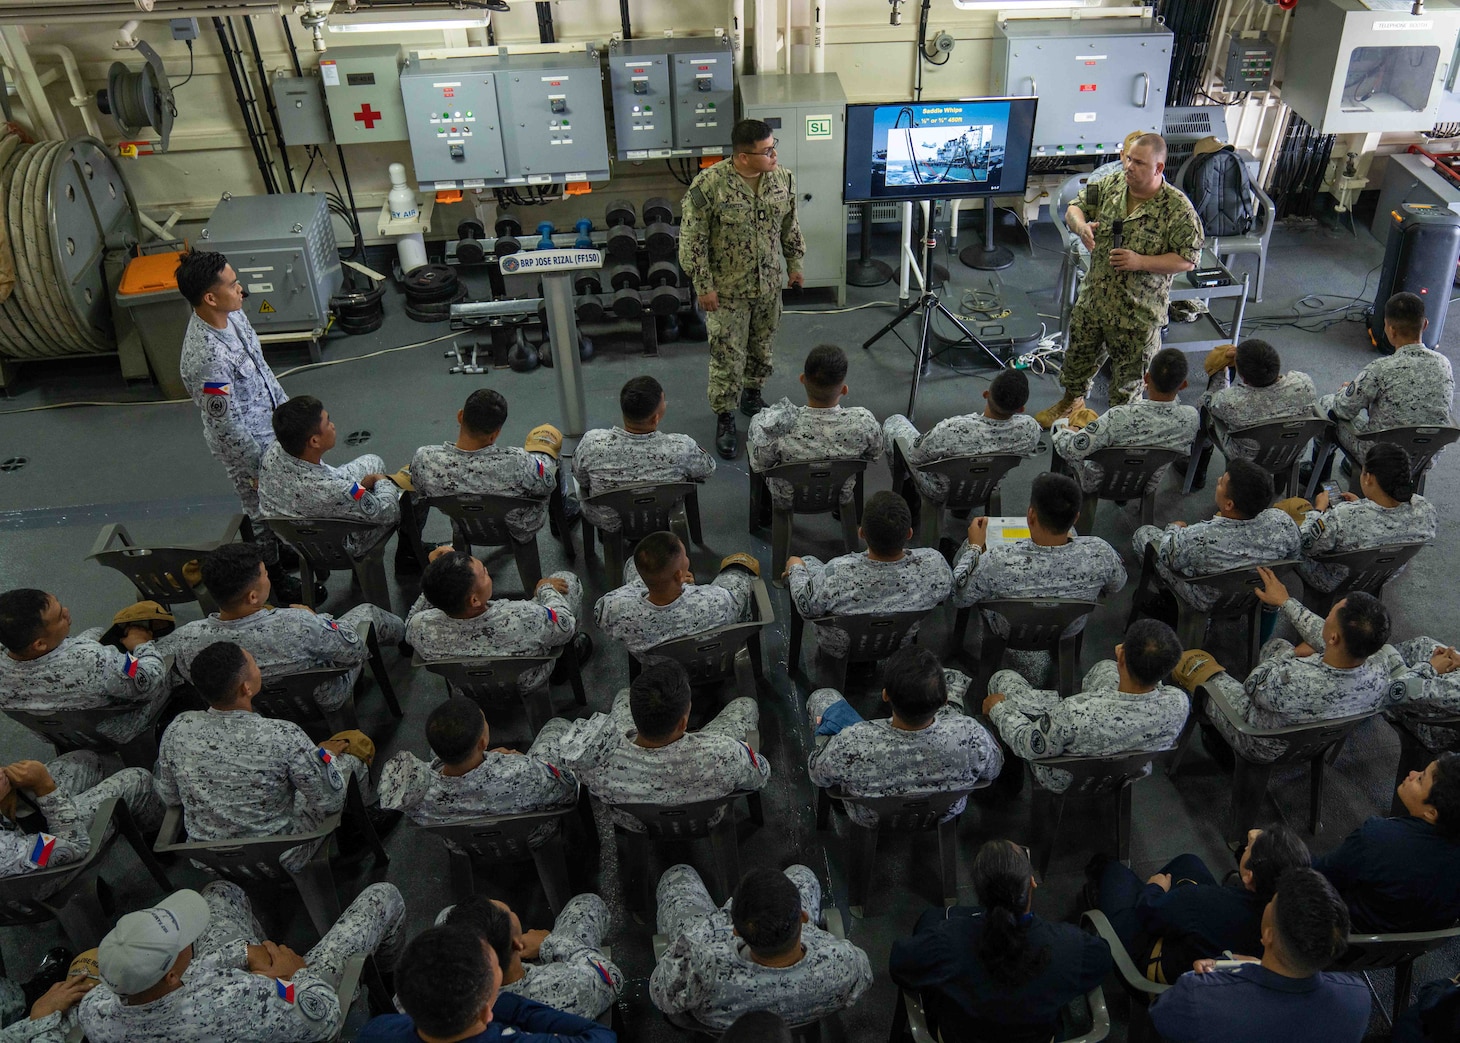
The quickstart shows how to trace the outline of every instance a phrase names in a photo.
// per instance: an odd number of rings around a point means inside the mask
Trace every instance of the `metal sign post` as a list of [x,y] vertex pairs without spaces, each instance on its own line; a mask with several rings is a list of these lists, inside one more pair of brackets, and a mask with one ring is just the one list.
[[603,252],[593,249],[551,249],[520,252],[503,257],[499,263],[502,274],[541,274],[548,335],[556,375],[560,408],[565,434],[576,439],[586,431],[586,405],[581,370],[571,274],[577,271],[602,268]]

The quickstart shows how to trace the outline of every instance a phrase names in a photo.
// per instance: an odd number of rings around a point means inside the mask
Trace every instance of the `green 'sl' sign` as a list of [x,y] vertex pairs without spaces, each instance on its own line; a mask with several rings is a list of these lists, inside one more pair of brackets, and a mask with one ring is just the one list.
[[829,139],[833,137],[833,117],[828,113],[827,115],[808,115],[805,120],[805,131],[807,140],[822,139]]

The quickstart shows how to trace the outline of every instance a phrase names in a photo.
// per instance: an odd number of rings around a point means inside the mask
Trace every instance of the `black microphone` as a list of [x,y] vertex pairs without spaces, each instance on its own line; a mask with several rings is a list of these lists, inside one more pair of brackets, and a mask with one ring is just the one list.
[[1121,249],[1123,246],[1123,219],[1116,219],[1112,224],[1112,249]]

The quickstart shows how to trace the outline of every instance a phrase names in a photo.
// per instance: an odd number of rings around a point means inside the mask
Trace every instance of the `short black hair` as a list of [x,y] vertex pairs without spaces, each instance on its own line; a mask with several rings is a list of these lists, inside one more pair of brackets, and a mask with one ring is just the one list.
[[1435,825],[1438,831],[1452,839],[1460,838],[1460,752],[1441,752],[1436,758],[1434,774],[1427,803],[1436,808],[1437,816]]
[[893,709],[902,720],[914,725],[922,725],[932,720],[939,709],[947,703],[947,686],[942,666],[935,654],[927,648],[909,644],[895,651],[886,660],[884,666],[884,687]]
[[693,699],[688,675],[683,666],[672,660],[660,658],[647,664],[630,685],[630,712],[636,728],[643,737],[654,740],[668,737],[690,708]]
[[620,393],[620,405],[623,418],[628,421],[637,422],[647,420],[658,408],[664,396],[663,386],[652,376],[642,375],[630,379],[623,386]]
[[1395,443],[1379,441],[1369,446],[1363,462],[1363,471],[1372,475],[1385,494],[1400,502],[1410,502],[1415,494],[1411,459],[1404,447]]
[[466,696],[453,695],[431,711],[426,722],[426,738],[431,751],[447,765],[454,765],[463,762],[473,752],[481,738],[486,725],[483,712],[478,704]]
[[1278,352],[1269,342],[1255,338],[1248,338],[1237,345],[1235,361],[1238,374],[1245,384],[1251,387],[1267,387],[1276,382],[1281,372],[1281,360]]
[[1391,295],[1384,306],[1384,321],[1394,328],[1395,332],[1410,343],[1418,342],[1423,332],[1426,318],[1426,310],[1424,300],[1418,295],[1411,292],[1401,292]]
[[473,1024],[490,997],[493,977],[491,965],[483,939],[477,931],[467,927],[448,924],[426,929],[409,942],[401,953],[394,970],[394,982],[397,999],[419,1032],[438,1037],[454,1037],[463,1033]]
[[502,428],[508,416],[508,405],[505,397],[495,390],[488,388],[479,388],[470,394],[463,407],[463,423],[471,432],[484,436],[493,434]]
[[1324,969],[1347,949],[1350,919],[1346,905],[1332,885],[1322,874],[1311,868],[1300,867],[1287,870],[1279,879],[1274,899],[1274,925],[1284,961],[1302,977],[1308,977]]
[[1157,392],[1163,394],[1172,394],[1178,391],[1187,378],[1189,369],[1187,357],[1179,348],[1167,347],[1157,352],[1151,360],[1148,370],[1152,388]]
[[453,550],[438,557],[428,564],[422,575],[421,584],[422,592],[430,604],[449,616],[458,617],[466,610],[470,594],[476,582],[471,555]]
[[1030,392],[1028,378],[1023,371],[1012,369],[1003,369],[992,380],[989,387],[989,398],[995,409],[1002,414],[1011,416],[1021,411],[1027,403]]
[[298,457],[305,449],[310,438],[320,431],[325,410],[322,401],[314,396],[304,395],[290,399],[276,407],[272,415],[272,426],[274,433],[282,448],[292,456]]
[[1070,476],[1051,472],[1043,472],[1036,475],[1032,482],[1030,505],[1041,525],[1052,532],[1065,533],[1073,526],[1080,513],[1083,497],[1079,483]]
[[735,891],[731,912],[735,930],[757,956],[770,957],[785,954],[800,939],[802,904],[800,893],[795,885],[782,871],[769,867],[759,867],[744,874]]
[[899,552],[906,546],[912,522],[910,509],[902,496],[891,491],[879,491],[867,501],[861,521],[864,538],[870,550],[884,556]]
[[1390,629],[1390,617],[1387,609],[1377,597],[1360,590],[1343,595],[1343,603],[1337,614],[1337,623],[1342,634],[1345,649],[1352,656],[1366,658],[1380,650],[1388,640]]
[[1126,668],[1135,680],[1146,685],[1155,685],[1173,670],[1182,656],[1182,645],[1176,634],[1168,624],[1155,619],[1143,618],[1137,620],[1128,627],[1123,642]]
[[772,128],[766,123],[760,120],[752,119],[743,119],[734,124],[731,134],[732,149],[737,152],[746,152],[751,151],[754,145],[773,136]]
[[261,550],[256,544],[248,542],[238,542],[223,545],[203,556],[199,564],[203,583],[211,597],[220,605],[231,606],[256,582],[259,567],[264,561]]
[[681,539],[673,532],[665,530],[649,534],[639,541],[634,552],[634,562],[640,577],[647,585],[650,581],[657,581],[664,577],[671,565],[685,548]]
[[835,345],[823,344],[815,347],[808,353],[803,368],[807,390],[818,398],[837,393],[845,382],[849,366],[848,360],[843,350]]
[[475,930],[497,955],[499,965],[505,969],[512,959],[512,934],[510,914],[485,894],[478,892],[453,906],[443,922],[447,925]]
[[1249,846],[1248,869],[1253,874],[1253,891],[1262,901],[1270,900],[1283,873],[1292,868],[1308,867],[1311,863],[1311,855],[1304,841],[1292,828],[1282,823],[1272,823],[1262,827],[1258,836]]
[[219,281],[223,270],[229,263],[222,253],[195,249],[179,255],[179,262],[175,272],[178,289],[191,306],[196,307],[202,303],[204,297]]
[[52,597],[48,592],[33,588],[17,588],[0,594],[0,642],[10,651],[19,655],[38,639],[44,627],[43,618]]
[[776,1013],[764,1010],[747,1012],[738,1017],[719,1037],[720,1043],[792,1043],[793,1037],[788,1024]]
[[245,650],[235,642],[219,641],[206,646],[197,653],[189,667],[192,685],[202,698],[211,705],[222,705],[232,702],[247,665]]
[[1232,499],[1235,509],[1246,519],[1252,519],[1272,505],[1274,494],[1273,478],[1269,472],[1251,461],[1243,458],[1235,458],[1228,461],[1226,471],[1228,496]]

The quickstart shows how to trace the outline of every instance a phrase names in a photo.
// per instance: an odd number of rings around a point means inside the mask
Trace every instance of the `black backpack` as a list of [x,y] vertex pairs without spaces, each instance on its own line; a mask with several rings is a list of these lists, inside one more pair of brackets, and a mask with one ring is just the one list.
[[1189,166],[1182,186],[1201,220],[1205,234],[1209,237],[1224,237],[1248,234],[1254,225],[1254,205],[1246,165],[1230,146],[1196,157]]

